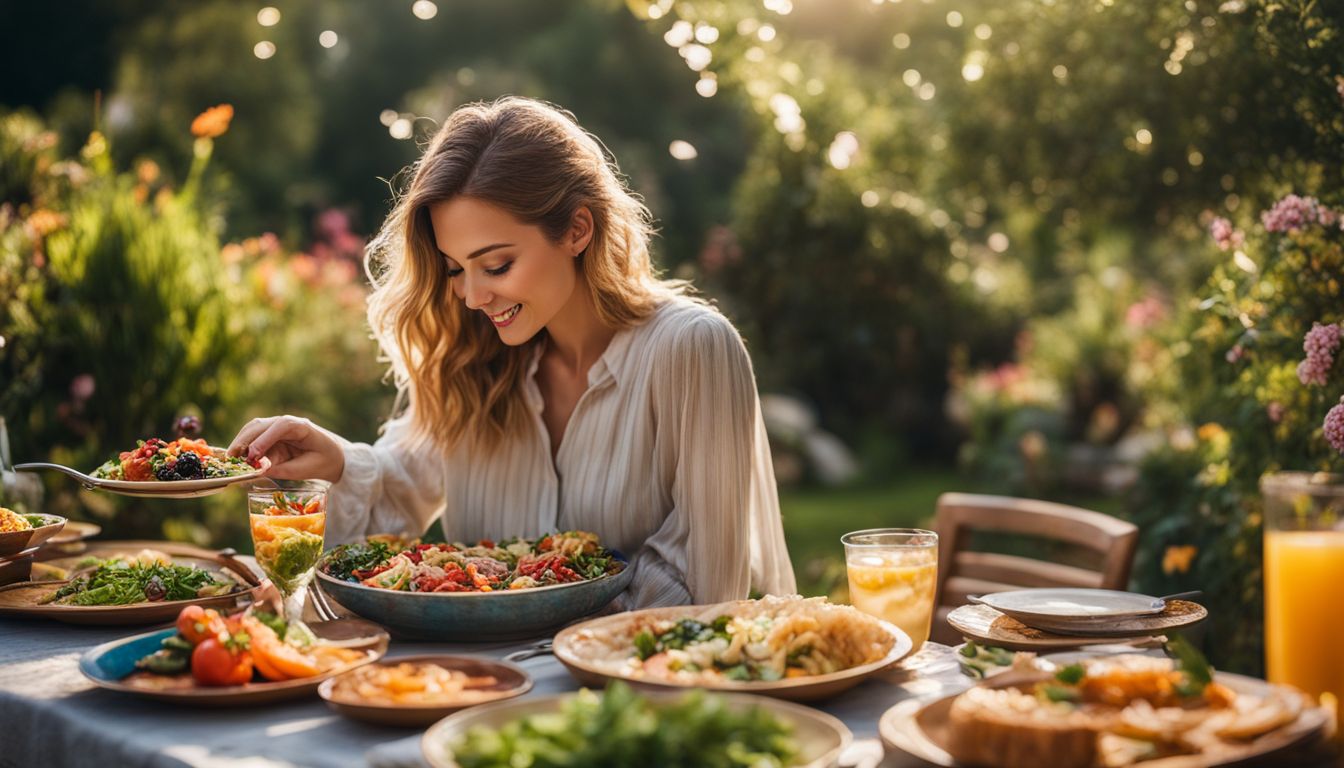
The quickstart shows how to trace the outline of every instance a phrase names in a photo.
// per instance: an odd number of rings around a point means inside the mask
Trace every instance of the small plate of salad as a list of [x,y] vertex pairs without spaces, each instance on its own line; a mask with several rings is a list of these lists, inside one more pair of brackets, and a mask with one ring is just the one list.
[[63,561],[67,566],[64,580],[16,583],[0,589],[0,615],[46,618],[73,624],[118,625],[154,624],[173,620],[186,605],[229,609],[255,588],[259,580],[244,564],[234,560],[229,550],[218,552],[167,542],[125,542],[124,548],[101,549],[86,557]]
[[15,469],[28,471],[53,470],[72,476],[87,488],[134,496],[164,498],[190,498],[215,494],[236,483],[251,480],[262,474],[269,465],[269,459],[264,457],[252,464],[246,458],[228,456],[225,448],[209,445],[204,439],[180,437],[171,441],[155,438],[137,441],[137,446],[110,459],[88,474],[59,464],[39,462],[14,465]]
[[80,659],[80,670],[90,681],[102,688],[175,703],[211,707],[251,705],[312,695],[324,679],[380,659],[387,651],[388,635],[379,626],[359,619],[342,619],[309,625],[251,608],[234,615],[195,605],[182,608],[173,627],[106,643],[90,650]]

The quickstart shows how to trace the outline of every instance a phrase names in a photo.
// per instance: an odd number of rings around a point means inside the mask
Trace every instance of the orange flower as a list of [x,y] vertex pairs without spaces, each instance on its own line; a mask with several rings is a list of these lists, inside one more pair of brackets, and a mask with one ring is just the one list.
[[64,227],[67,222],[67,216],[48,209],[39,209],[32,212],[27,219],[26,223],[33,236],[40,238]]
[[210,108],[203,112],[194,119],[191,126],[191,133],[198,138],[214,138],[223,135],[227,130],[235,112],[231,104],[222,104]]
[[1168,546],[1164,554],[1162,566],[1164,574],[1171,575],[1178,572],[1185,573],[1189,571],[1194,557],[1197,553],[1197,548],[1191,544],[1181,546]]

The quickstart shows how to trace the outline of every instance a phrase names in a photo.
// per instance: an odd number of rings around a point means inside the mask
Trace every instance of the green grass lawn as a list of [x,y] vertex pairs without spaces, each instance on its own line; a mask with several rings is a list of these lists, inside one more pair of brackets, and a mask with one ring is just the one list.
[[[941,493],[950,491],[989,492],[953,469],[936,467],[914,469],[883,482],[840,488],[781,489],[780,498],[786,539],[801,593],[805,595],[832,595],[841,599],[848,594],[840,535],[853,530],[882,527],[933,527],[936,500]],[[1085,497],[1052,499],[1115,515],[1120,513],[1121,504],[1115,498]],[[1022,554],[1049,557],[1044,552],[1018,551]]]

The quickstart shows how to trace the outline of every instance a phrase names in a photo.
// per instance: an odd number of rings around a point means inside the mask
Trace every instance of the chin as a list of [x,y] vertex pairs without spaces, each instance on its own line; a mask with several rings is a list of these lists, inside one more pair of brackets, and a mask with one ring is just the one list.
[[502,328],[496,328],[499,338],[505,345],[513,347],[522,345],[531,340],[539,332],[539,328],[513,326]]

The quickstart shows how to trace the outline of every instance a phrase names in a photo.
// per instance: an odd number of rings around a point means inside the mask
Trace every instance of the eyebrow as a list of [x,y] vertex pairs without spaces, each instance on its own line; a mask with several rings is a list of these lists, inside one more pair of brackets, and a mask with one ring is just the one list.
[[[512,246],[514,244],[506,243],[494,243],[478,249],[465,258],[469,261],[477,258],[485,254],[498,249]],[[447,258],[453,258],[441,250],[440,252]]]

